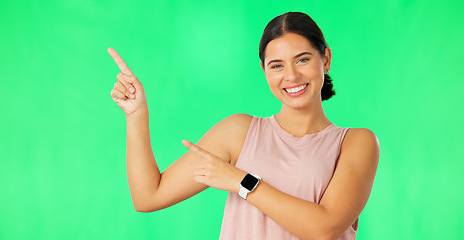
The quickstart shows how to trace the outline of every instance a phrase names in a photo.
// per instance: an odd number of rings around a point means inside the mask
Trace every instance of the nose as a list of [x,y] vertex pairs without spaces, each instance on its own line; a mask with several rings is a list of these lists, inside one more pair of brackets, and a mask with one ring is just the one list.
[[285,69],[285,80],[291,82],[296,82],[298,79],[299,78],[299,74],[295,66],[291,65],[287,65],[289,66]]

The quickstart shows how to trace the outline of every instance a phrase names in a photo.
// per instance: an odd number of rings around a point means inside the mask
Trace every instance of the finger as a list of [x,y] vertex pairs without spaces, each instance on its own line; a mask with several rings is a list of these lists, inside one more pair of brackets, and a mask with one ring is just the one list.
[[124,89],[131,93],[135,93],[135,89],[136,89],[132,84],[127,81],[127,77],[129,76],[123,73],[119,73],[117,76],[118,81],[126,88]]
[[132,75],[130,75],[124,74],[123,77],[124,81],[125,81],[134,85],[135,86],[137,85],[138,86],[140,82],[138,80],[136,76]]
[[127,65],[117,52],[112,48],[111,47],[107,49],[108,52],[114,60],[118,66],[121,71],[125,74],[130,75],[134,75]]
[[[143,87],[142,83],[138,80],[136,76],[132,75],[128,75],[123,73],[119,73],[117,77],[119,82],[120,81],[125,85],[130,92],[135,93],[139,88],[142,92],[143,91]],[[134,89],[132,90],[131,91],[131,86]]]
[[182,141],[183,145],[196,154],[200,157],[204,159],[205,159],[209,158],[211,154],[210,153],[187,140],[184,140]]
[[134,98],[135,96],[136,95],[132,93],[119,81],[115,83],[114,88],[115,89],[116,89],[127,97],[130,98]]
[[193,172],[194,176],[206,176],[208,173],[208,171],[202,168],[195,168]]
[[113,99],[119,99],[123,100],[127,99],[127,96],[122,93],[118,90],[117,89],[114,89],[111,91],[111,95]]
[[204,176],[194,176],[194,180],[196,183],[208,185],[206,183],[206,177]]

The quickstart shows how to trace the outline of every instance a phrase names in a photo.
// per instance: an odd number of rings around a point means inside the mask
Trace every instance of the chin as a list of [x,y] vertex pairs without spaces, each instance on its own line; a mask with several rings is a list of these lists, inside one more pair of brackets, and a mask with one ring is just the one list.
[[313,106],[317,105],[318,103],[320,104],[322,100],[321,99],[320,95],[317,96],[312,98],[306,98],[294,99],[286,100],[282,101],[283,104],[290,108],[297,110],[302,110],[310,108]]

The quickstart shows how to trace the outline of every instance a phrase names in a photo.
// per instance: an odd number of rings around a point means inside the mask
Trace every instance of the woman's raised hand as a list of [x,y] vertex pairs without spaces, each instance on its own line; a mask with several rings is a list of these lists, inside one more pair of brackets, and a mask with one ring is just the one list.
[[135,114],[141,110],[147,108],[147,101],[145,92],[142,84],[132,72],[119,55],[114,49],[108,47],[107,51],[111,55],[121,71],[117,76],[117,81],[114,85],[114,87],[111,92],[111,97],[123,111],[127,116],[131,116]]

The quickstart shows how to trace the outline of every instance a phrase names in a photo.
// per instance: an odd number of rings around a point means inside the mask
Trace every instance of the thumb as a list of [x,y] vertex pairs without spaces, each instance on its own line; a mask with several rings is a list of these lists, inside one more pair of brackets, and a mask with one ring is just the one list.
[[132,84],[134,87],[139,88],[143,87],[141,83],[136,76],[132,75],[126,75],[125,73],[124,77],[124,81],[126,81],[128,83]]

